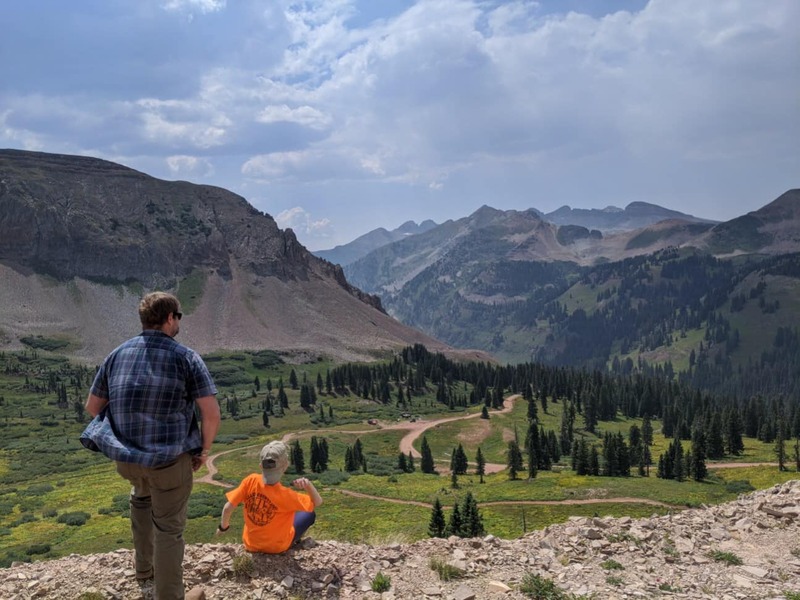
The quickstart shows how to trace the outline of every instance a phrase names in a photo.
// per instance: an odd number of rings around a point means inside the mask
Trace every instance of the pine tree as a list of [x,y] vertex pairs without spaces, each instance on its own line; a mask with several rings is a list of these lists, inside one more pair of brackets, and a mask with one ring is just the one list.
[[485,530],[482,517],[478,509],[478,505],[471,492],[467,492],[462,503],[461,515],[462,517],[461,537],[466,537],[471,538],[485,536]]
[[407,472],[412,473],[416,470],[415,465],[415,463],[413,455],[411,451],[409,451],[407,457]]
[[321,438],[318,443],[319,457],[319,464],[320,472],[324,472],[328,470],[329,456],[329,452],[327,440],[325,438]]
[[484,483],[485,467],[486,461],[479,446],[476,453],[476,473],[480,479],[480,483]]
[[725,435],[726,449],[728,453],[737,456],[744,451],[744,446],[742,436],[743,426],[737,409],[733,407],[727,408],[727,415],[725,421]]
[[406,456],[405,454],[401,452],[398,456],[398,463],[397,468],[402,472],[408,472],[408,468],[407,463]]
[[431,474],[435,473],[435,467],[432,452],[425,436],[423,438],[421,445],[421,471],[427,474]]
[[347,446],[345,453],[345,471],[350,472],[354,472],[358,470],[360,465],[356,461],[353,454],[353,449],[351,446]]
[[446,529],[446,535],[452,535],[457,536],[460,534],[462,527],[462,519],[458,503],[454,503]]
[[484,405],[481,410],[481,416],[480,418],[488,420],[490,417],[487,406]]
[[593,444],[589,450],[589,461],[588,474],[594,476],[598,476],[600,473],[599,458],[599,454],[597,449]]
[[431,537],[436,537],[441,538],[445,537],[446,529],[446,523],[441,503],[438,497],[437,497],[434,502],[431,516],[428,528],[428,535]]
[[357,438],[353,446],[353,458],[357,467],[363,467],[366,462],[363,452],[363,447],[359,437]]
[[294,369],[292,369],[289,376],[289,382],[291,389],[295,390],[298,389],[298,379],[296,373]]
[[512,440],[508,442],[507,461],[507,465],[509,472],[509,480],[516,480],[518,474],[523,468],[523,463],[521,451],[517,442]]
[[316,436],[312,436],[310,442],[310,464],[312,472],[317,473],[321,472],[319,469],[319,447],[318,442]]
[[707,424],[706,439],[706,453],[709,459],[719,459],[725,456],[725,449],[722,431],[722,421],[719,413],[715,412],[710,419],[706,420]]
[[689,475],[696,481],[703,481],[707,475],[706,456],[706,451],[705,430],[700,422],[696,421],[693,430],[692,438],[691,459],[689,467]]
[[538,423],[538,416],[536,402],[532,399],[528,401],[527,410],[527,417],[529,424]]
[[454,472],[459,475],[464,475],[467,473],[468,465],[468,459],[461,443],[457,447],[454,452],[455,460],[455,467]]
[[778,423],[775,447],[775,452],[778,462],[779,471],[786,471],[785,463],[787,458],[785,445],[784,430],[782,423]]
[[298,475],[304,474],[305,464],[304,458],[303,451],[300,445],[299,440],[295,440],[292,445],[291,452],[292,464],[294,465],[295,471]]
[[649,416],[646,413],[643,417],[642,427],[641,428],[642,440],[645,446],[653,446],[653,429],[651,421]]

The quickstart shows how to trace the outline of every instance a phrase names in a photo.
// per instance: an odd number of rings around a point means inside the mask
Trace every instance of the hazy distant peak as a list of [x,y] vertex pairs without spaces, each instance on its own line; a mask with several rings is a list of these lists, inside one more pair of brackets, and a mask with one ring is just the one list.
[[608,213],[621,213],[625,211],[621,208],[611,205],[604,207],[601,212]]
[[344,266],[348,265],[365,256],[374,250],[400,240],[429,231],[438,226],[434,221],[427,219],[418,225],[414,220],[408,220],[392,231],[380,227],[365,234],[346,244],[339,245],[332,249],[316,251],[315,255],[330,262]]

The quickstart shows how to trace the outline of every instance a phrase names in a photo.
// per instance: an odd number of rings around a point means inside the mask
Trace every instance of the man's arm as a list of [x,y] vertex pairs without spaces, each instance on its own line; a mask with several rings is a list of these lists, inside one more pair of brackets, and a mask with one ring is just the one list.
[[100,412],[106,405],[109,400],[102,398],[90,393],[86,400],[84,408],[89,414],[93,417],[97,416]]

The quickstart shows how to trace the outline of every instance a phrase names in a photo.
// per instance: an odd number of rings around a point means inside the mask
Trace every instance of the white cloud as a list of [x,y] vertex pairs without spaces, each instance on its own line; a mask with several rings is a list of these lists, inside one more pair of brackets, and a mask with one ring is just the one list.
[[330,122],[330,118],[315,108],[308,106],[302,106],[295,108],[291,108],[285,104],[280,105],[275,105],[264,108],[256,117],[256,121],[263,123],[287,122],[294,123],[314,129],[323,129],[328,126]]
[[203,14],[211,13],[223,10],[226,6],[226,0],[168,0],[164,3],[163,8],[168,11],[198,11]]
[[301,207],[296,206],[279,213],[274,219],[281,229],[291,228],[296,233],[319,240],[323,240],[329,237],[332,232],[332,226],[331,222],[328,218],[314,219],[310,213]]
[[214,167],[208,159],[200,157],[184,155],[174,155],[166,158],[167,164],[171,174],[175,177],[186,177],[184,178],[195,177],[204,178],[214,174]]

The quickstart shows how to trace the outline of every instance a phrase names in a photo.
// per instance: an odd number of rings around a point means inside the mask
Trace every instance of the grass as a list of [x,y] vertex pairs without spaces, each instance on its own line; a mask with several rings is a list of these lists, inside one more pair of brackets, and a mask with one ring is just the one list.
[[[714,469],[715,476],[704,482],[679,482],[657,479],[654,467],[649,478],[578,477],[569,469],[567,456],[554,472],[540,472],[535,480],[509,481],[506,472],[487,475],[481,485],[471,464],[469,474],[459,477],[459,490],[450,488],[449,478],[422,474],[416,461],[417,472],[403,475],[395,471],[399,442],[404,432],[376,428],[365,423],[369,417],[395,423],[406,410],[427,419],[465,414],[434,403],[434,390],[414,399],[412,409],[376,403],[353,395],[318,394],[319,403],[333,408],[334,422],[316,423],[317,411],[307,413],[299,408],[299,391],[288,388],[289,373],[294,369],[299,381],[315,382],[318,372],[324,378],[331,364],[323,360],[301,365],[284,364],[263,353],[231,352],[211,356],[209,364],[222,366],[243,384],[220,387],[224,419],[213,452],[232,451],[216,459],[222,481],[234,484],[257,468],[259,448],[266,442],[290,432],[299,437],[308,468],[310,436],[324,437],[329,445],[331,471],[320,477],[310,473],[325,499],[312,533],[313,537],[363,543],[409,542],[426,538],[433,500],[439,497],[447,512],[470,491],[478,502],[487,532],[503,538],[515,538],[529,531],[564,522],[571,516],[618,516],[647,517],[674,509],[639,503],[614,502],[614,498],[629,497],[661,501],[684,507],[727,502],[749,488],[760,489],[797,477],[793,471],[779,473],[776,468]],[[77,421],[72,403],[85,397],[91,371],[58,357],[30,351],[0,355],[0,563],[13,554],[29,560],[79,553],[96,553],[131,547],[129,519],[120,515],[118,507],[129,491],[129,485],[117,475],[111,462],[82,448],[77,438],[85,423]],[[519,400],[510,414],[447,423],[426,432],[436,458],[448,464],[451,450],[460,442],[473,462],[478,443],[488,462],[504,463],[508,437],[515,432],[524,440],[527,405]],[[242,528],[242,510],[234,512],[230,533],[214,538],[218,519],[206,511],[188,521],[185,536],[188,543],[239,542]],[[283,417],[271,417],[270,428],[263,428],[260,403],[270,380],[274,394],[282,377],[291,406]],[[383,474],[340,474],[345,449],[359,438],[372,470]],[[204,500],[211,509],[224,503],[224,488],[198,483],[192,501]],[[772,445],[745,438],[746,451],[739,461],[772,460]],[[68,407],[59,407],[48,383],[53,374],[70,383]],[[547,413],[537,408],[545,430],[558,429],[562,404],[549,402]],[[622,419],[599,423],[599,431],[627,432],[634,421]],[[83,512],[90,515],[81,526],[58,523],[58,516]],[[519,501],[602,500],[592,504],[512,504]],[[225,398],[237,396],[241,413],[235,418],[227,412]],[[653,454],[655,460],[670,442],[656,433]],[[347,491],[375,496],[383,500],[348,496]],[[256,375],[262,385],[257,397],[252,397]]]
[[446,582],[463,577],[465,575],[465,571],[439,558],[432,557],[429,564],[430,568],[438,574],[440,580]]
[[391,586],[391,578],[385,575],[381,572],[378,572],[371,582],[371,588],[373,592],[381,593],[389,590]]
[[520,591],[528,597],[534,600],[579,600],[579,597],[564,591],[557,587],[553,581],[536,574],[530,573],[526,573],[523,577],[520,586]]
[[716,550],[714,550],[709,553],[709,557],[716,561],[724,563],[728,565],[742,565],[743,563],[742,559],[737,555],[731,552]]

